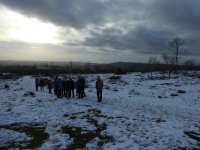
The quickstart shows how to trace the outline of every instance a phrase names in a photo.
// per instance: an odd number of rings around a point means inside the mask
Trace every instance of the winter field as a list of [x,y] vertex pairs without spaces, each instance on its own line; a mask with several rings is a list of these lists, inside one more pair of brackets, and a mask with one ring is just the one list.
[[[111,78],[114,74],[100,74],[84,75],[88,86],[85,90],[87,96],[83,99],[72,98],[70,99],[57,99],[54,94],[49,94],[48,90],[35,92],[34,77],[26,76],[13,80],[0,80],[0,149],[40,149],[44,150],[65,149],[85,149],[92,150],[96,149],[115,150],[173,150],[178,149],[185,150],[200,149],[200,72],[188,72],[183,74],[172,75],[171,79],[166,78],[162,80],[162,73],[153,73],[153,79],[151,79],[147,73],[133,73],[119,76],[119,78]],[[95,83],[97,76],[100,76],[104,82],[103,99],[102,103],[97,103],[96,94]],[[9,84],[10,90],[4,89],[5,82]]]

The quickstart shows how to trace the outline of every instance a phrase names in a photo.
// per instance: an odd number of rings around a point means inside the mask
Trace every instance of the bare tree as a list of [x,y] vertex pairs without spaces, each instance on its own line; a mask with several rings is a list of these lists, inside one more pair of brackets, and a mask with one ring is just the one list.
[[167,66],[168,63],[169,65],[170,56],[166,54],[164,54],[163,53],[162,58]]
[[150,65],[151,69],[150,68],[151,76],[152,78],[152,71],[156,69],[157,68],[153,68],[157,66],[154,66],[160,64],[159,59],[158,61],[157,56],[151,56],[148,58],[148,62],[151,66]]
[[174,56],[169,56],[169,64],[174,65],[176,64],[176,57]]
[[173,41],[168,42],[169,50],[173,51],[174,52],[176,65],[178,65],[179,54],[180,48],[181,46],[185,44],[185,42],[182,38],[178,37],[177,37],[173,39]]
[[148,63],[151,64],[159,64],[160,63],[158,59],[157,60],[157,56],[150,56],[148,60]]
[[[169,73],[169,79],[171,77],[171,73],[175,70],[175,66],[174,66],[176,63],[176,57],[173,55],[169,55],[164,53],[162,56],[161,56],[164,61],[165,64],[167,65],[166,68]],[[164,74],[166,71],[165,69],[163,72],[163,79],[165,77]]]
[[191,60],[186,60],[184,63],[184,65],[191,66],[195,66],[195,60],[193,59],[189,59]]
[[154,58],[150,56],[148,59],[148,63],[151,64],[153,64],[153,60]]

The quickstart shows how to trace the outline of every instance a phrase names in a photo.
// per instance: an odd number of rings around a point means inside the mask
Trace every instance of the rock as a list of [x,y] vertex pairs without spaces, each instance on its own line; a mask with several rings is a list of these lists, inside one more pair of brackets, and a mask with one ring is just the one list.
[[122,77],[118,76],[112,76],[108,78],[111,80],[118,80]]
[[35,96],[35,93],[31,92],[28,94],[31,96]]
[[27,97],[28,95],[28,93],[26,93],[25,92],[24,97]]
[[9,85],[7,84],[6,83],[4,87],[6,88],[4,89],[9,89]]
[[5,111],[10,112],[11,110],[11,108],[9,108]]
[[130,90],[129,95],[140,95],[140,93],[136,91],[133,89],[134,90]]
[[173,93],[172,92],[171,96],[175,97],[179,95],[177,93]]
[[69,114],[64,114],[64,117],[69,117]]
[[24,94],[24,97],[31,96],[31,97],[35,97],[35,93],[33,92],[28,92]]
[[165,122],[166,122],[166,120],[159,118],[158,118],[154,121],[158,123]]
[[154,89],[158,86],[153,85],[148,88],[150,89]]
[[161,83],[163,84],[159,84],[162,85],[173,85],[173,83]]
[[114,91],[118,91],[118,88],[116,87],[112,90]]
[[181,85],[174,85],[177,87],[181,87]]
[[110,87],[107,85],[105,85],[104,88],[108,90],[110,90]]
[[42,102],[42,100],[41,99],[37,99],[37,102]]
[[157,97],[161,99],[162,97],[163,96],[159,96]]
[[182,90],[178,90],[177,93],[184,94],[182,93],[186,93],[186,91]]

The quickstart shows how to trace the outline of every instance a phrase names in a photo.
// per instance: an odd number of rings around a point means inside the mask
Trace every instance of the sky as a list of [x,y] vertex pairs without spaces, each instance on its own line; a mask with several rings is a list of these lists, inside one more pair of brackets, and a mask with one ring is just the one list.
[[0,0],[0,60],[26,60],[59,61],[80,61],[100,63],[119,62],[148,62],[148,58],[156,55],[159,59],[162,54],[172,54],[173,52],[168,50],[168,42],[177,37],[184,39],[185,43],[180,49],[180,57],[182,61],[193,59],[199,63],[200,49],[200,0]]

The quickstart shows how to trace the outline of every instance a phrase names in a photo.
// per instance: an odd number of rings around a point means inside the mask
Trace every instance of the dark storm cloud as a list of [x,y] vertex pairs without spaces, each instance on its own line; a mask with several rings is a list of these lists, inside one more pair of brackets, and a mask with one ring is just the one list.
[[[144,26],[141,25],[133,29],[127,30],[129,31],[124,34],[120,29],[114,29],[112,28],[103,30],[99,33],[100,32],[91,32],[91,37],[86,38],[86,40],[81,44],[94,47],[98,47],[103,49],[107,47],[113,48],[114,49],[123,51],[126,50],[132,50],[141,53],[148,54],[152,54],[173,53],[168,50],[168,42],[173,40],[173,38],[178,36],[177,35],[175,31],[174,33],[173,30],[161,28],[151,28]],[[199,49],[200,45],[199,38],[200,40],[200,32],[197,31],[196,34],[192,34],[187,36],[182,37],[185,41],[185,43],[181,49],[181,54],[184,55],[200,55],[200,53]]]
[[152,28],[148,28],[144,26],[140,26],[133,29],[127,30],[129,31],[125,33],[124,34],[122,30],[118,29],[109,28],[101,31],[103,32],[99,33],[93,32],[91,37],[87,38],[86,39],[83,43],[84,45],[96,47],[103,47],[101,48],[110,47],[119,50],[132,50],[143,53],[160,53],[161,49],[163,51],[167,49],[167,40],[174,36],[174,34],[168,30],[164,30]]
[[158,54],[167,51],[168,44],[167,43],[177,36],[182,37],[186,42],[182,50],[182,55],[200,55],[199,46],[200,48],[200,42],[197,40],[200,39],[200,9],[198,9],[200,6],[200,1],[193,0],[189,1],[185,0],[176,0],[178,1],[170,0],[166,1],[158,0],[154,0],[147,4],[149,5],[143,5],[146,10],[146,15],[142,9],[141,11],[144,16],[142,21],[134,29],[129,26],[126,34],[122,34],[118,29],[108,29],[104,30],[100,33],[92,33],[92,37],[87,38],[84,44],[93,46],[102,47],[106,46],[111,47],[115,49],[128,50],[132,50],[148,54],[153,54],[151,53]]
[[76,28],[83,28],[89,25],[100,25],[110,21],[121,20],[123,21],[125,18],[130,19],[130,18],[138,20],[142,19],[144,16],[141,9],[145,6],[138,0],[134,1],[130,0],[121,1],[123,0],[1,0],[0,3],[12,9],[31,17],[35,17],[39,18],[43,20],[49,21],[59,25],[66,26],[70,26]]
[[[35,17],[66,27],[72,27],[78,30],[86,30],[91,36],[86,38],[84,42],[75,43],[77,44],[95,47],[101,49],[106,49],[111,48],[119,51],[128,50],[132,50],[147,54],[157,54],[167,50],[167,43],[175,37],[180,36],[186,40],[186,44],[183,50],[184,54],[199,54],[200,41],[198,41],[200,33],[200,0],[123,0],[29,0],[1,0],[0,3],[12,9],[20,12],[31,17]],[[113,23],[113,26],[102,29],[101,27],[109,22]],[[124,34],[123,29],[127,29]],[[88,26],[93,27],[89,29]]]
[[85,1],[81,0],[13,0],[1,0],[0,3],[4,5],[20,12],[31,17],[36,17],[44,20],[47,21],[53,22],[54,24],[58,24],[64,26],[71,26],[75,28],[81,28],[85,26],[89,23],[95,23],[97,24],[107,19],[106,18],[101,16],[106,16],[106,13],[107,7],[104,3],[100,1],[88,0]]
[[200,5],[200,1],[196,0],[166,0],[168,1],[160,0],[155,0],[151,5],[149,8],[150,9],[149,12],[151,12],[151,16],[153,20],[158,21],[156,22],[165,25],[169,25],[171,28],[189,31],[194,30],[200,30],[200,8],[199,10]]

